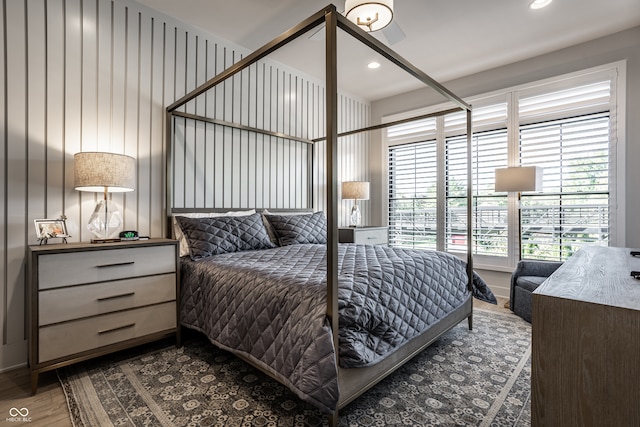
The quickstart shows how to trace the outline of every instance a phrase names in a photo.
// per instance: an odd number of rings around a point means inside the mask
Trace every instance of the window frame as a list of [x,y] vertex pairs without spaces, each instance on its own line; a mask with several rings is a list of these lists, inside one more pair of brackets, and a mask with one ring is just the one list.
[[[517,166],[519,162],[519,146],[520,126],[524,123],[520,120],[518,102],[521,96],[530,96],[578,86],[583,82],[590,82],[602,76],[607,76],[612,80],[609,107],[612,126],[609,143],[610,173],[609,203],[610,211],[609,246],[624,246],[626,242],[625,181],[626,110],[626,60],[624,60],[576,72],[570,73],[471,97],[467,100],[475,109],[502,102],[507,102],[507,116],[506,120],[508,152],[508,166]],[[506,257],[474,255],[474,268],[498,271],[512,271],[519,259],[517,247],[518,211],[517,193],[510,193],[507,197],[508,221],[508,253]],[[387,137],[387,133],[383,132],[382,138],[383,156],[383,173],[385,185],[382,196],[384,205],[383,222],[389,224],[389,149],[395,145],[419,142],[420,138],[405,140],[398,144],[391,143]],[[436,133],[438,148],[438,175],[444,177],[444,139],[452,134],[444,131],[444,117],[439,117]],[[448,104],[440,104],[399,114],[389,115],[382,118],[383,123],[430,113],[446,108]],[[474,133],[492,129],[493,124],[478,126],[474,123],[471,129]],[[438,209],[444,211],[445,196],[444,191],[440,191],[438,197]],[[438,229],[444,229],[444,215],[440,215]],[[444,249],[444,236],[439,241],[439,249]],[[455,253],[463,258],[466,253]]]

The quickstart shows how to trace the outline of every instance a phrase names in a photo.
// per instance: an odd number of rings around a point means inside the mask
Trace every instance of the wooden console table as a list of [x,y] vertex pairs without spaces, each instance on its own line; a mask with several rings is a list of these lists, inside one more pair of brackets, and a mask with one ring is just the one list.
[[630,276],[630,271],[640,271],[640,259],[630,255],[631,249],[593,246],[581,249],[572,256],[533,293],[532,308],[532,426],[640,426],[640,281]]

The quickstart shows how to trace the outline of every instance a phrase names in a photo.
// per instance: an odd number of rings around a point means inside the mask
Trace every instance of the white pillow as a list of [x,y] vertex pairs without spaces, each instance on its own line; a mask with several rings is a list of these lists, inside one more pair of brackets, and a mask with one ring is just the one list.
[[172,224],[173,238],[179,241],[180,253],[180,257],[184,256],[188,256],[190,252],[187,239],[183,234],[181,228],[176,219],[176,216],[182,216],[192,218],[202,218],[228,216],[248,216],[256,213],[255,209],[244,211],[230,211],[225,213],[215,212],[207,212],[185,213],[172,214]]

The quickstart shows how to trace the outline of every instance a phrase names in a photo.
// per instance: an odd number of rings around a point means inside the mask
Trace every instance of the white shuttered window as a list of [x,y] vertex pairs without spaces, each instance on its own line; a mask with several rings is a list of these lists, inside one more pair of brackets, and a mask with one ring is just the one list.
[[[612,229],[623,225],[614,223],[621,217],[611,214],[621,183],[615,177],[623,176],[617,169],[616,153],[623,149],[616,128],[623,119],[616,105],[617,70],[621,65],[612,66],[534,84],[476,100],[472,116],[473,250],[481,264],[500,266],[513,265],[518,258],[564,260],[584,244],[608,245],[616,242]],[[464,115],[456,113],[445,117],[395,126],[387,130],[389,179],[389,206],[390,245],[460,252],[466,251],[466,141]],[[494,193],[495,168],[520,165],[543,167],[544,187],[541,193],[523,193],[521,202],[522,246],[518,254],[516,194]]]

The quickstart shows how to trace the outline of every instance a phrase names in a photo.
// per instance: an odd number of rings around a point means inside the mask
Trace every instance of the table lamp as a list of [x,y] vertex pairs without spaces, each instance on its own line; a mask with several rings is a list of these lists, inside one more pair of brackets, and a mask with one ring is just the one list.
[[342,183],[341,191],[342,189],[342,199],[353,199],[354,201],[350,216],[350,227],[359,227],[361,220],[361,213],[357,201],[360,200],[368,200],[369,198],[370,183],[366,181],[346,181]]
[[104,197],[97,205],[89,220],[87,228],[96,238],[91,242],[100,242],[117,237],[123,226],[122,216],[114,202],[108,199],[108,193],[134,191],[136,178],[135,171],[136,160],[129,156],[119,154],[103,152],[81,152],[74,155],[74,188],[79,191],[98,192],[103,193]]
[[518,214],[518,249],[519,255],[518,259],[522,259],[522,251],[521,198],[521,192],[526,191],[541,191],[543,184],[543,174],[542,167],[532,166],[526,167],[508,167],[495,170],[495,192],[517,192]]

